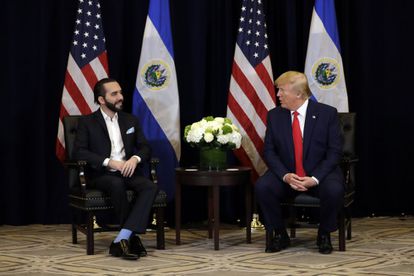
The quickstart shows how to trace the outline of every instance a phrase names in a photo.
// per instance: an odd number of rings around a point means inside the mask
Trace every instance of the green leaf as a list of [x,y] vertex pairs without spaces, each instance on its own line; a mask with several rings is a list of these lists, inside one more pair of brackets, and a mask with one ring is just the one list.
[[222,129],[224,135],[230,133],[232,133],[233,130],[231,126],[226,124],[226,125],[223,126]]

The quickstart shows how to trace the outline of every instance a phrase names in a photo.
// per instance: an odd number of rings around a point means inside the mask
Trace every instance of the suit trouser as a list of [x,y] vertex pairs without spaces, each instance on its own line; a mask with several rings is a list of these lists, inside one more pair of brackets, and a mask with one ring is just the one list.
[[[255,185],[255,195],[264,217],[264,222],[267,230],[274,230],[281,231],[285,229],[285,223],[282,214],[281,203],[287,198],[294,197],[300,193],[292,189],[289,184],[283,182],[278,177],[268,170],[265,174],[258,179]],[[338,177],[338,174],[330,174],[318,185],[309,189],[306,193],[319,198],[321,206],[320,209],[320,223],[319,230],[326,233],[332,232],[337,230],[337,218],[339,210],[343,204],[344,190],[344,186],[342,177]]]
[[[91,182],[95,187],[102,190],[110,196],[115,212],[119,219],[122,228],[128,229],[138,234],[145,233],[149,217],[153,202],[158,191],[158,186],[144,176],[135,175],[129,178],[127,177],[123,177],[118,173],[107,173],[96,178]],[[133,190],[136,194],[135,201],[131,202],[131,205],[128,201],[126,192],[128,189]]]

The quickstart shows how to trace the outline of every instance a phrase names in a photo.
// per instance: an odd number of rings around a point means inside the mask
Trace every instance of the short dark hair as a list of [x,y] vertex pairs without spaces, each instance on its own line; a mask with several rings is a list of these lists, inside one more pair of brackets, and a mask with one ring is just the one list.
[[99,96],[105,97],[105,92],[103,88],[103,85],[107,83],[113,82],[117,82],[116,80],[108,77],[109,78],[104,78],[100,80],[95,84],[93,92],[94,94],[94,100],[96,104],[99,104],[98,97],[99,99]]

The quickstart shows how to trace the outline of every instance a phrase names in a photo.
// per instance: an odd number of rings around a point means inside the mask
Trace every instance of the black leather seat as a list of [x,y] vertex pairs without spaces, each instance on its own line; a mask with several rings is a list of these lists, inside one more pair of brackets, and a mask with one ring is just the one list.
[[[346,237],[349,241],[352,237],[352,226],[351,205],[354,201],[355,187],[355,177],[354,166],[357,161],[355,150],[355,127],[356,113],[338,113],[344,137],[343,158],[340,164],[344,174],[345,182],[345,190],[344,203],[343,207],[338,215],[338,221],[339,251],[345,251],[346,247],[345,243]],[[300,194],[292,199],[287,200],[282,205],[289,206],[289,215],[288,226],[290,229],[290,235],[292,238],[296,236],[296,228],[303,227],[318,227],[318,225],[314,223],[299,223],[297,219],[297,209],[306,208],[320,208],[320,200],[317,198],[307,194]]]
[[[64,117],[63,121],[65,140],[66,157],[68,161],[65,163],[68,170],[69,184],[69,204],[73,209],[72,232],[72,240],[73,244],[77,244],[77,229],[86,235],[87,245],[87,254],[90,255],[94,254],[94,232],[113,231],[118,230],[119,226],[114,226],[104,225],[98,226],[94,219],[97,213],[108,210],[113,209],[111,202],[110,197],[102,192],[101,190],[89,188],[87,184],[87,175],[85,175],[85,166],[87,165],[85,161],[72,161],[73,157],[74,143],[77,131],[79,116],[74,115]],[[164,216],[164,210],[167,204],[167,194],[160,189],[153,203],[154,215],[156,221],[157,249],[165,249]],[[159,160],[155,159],[151,159],[150,166],[150,176],[153,182],[157,184],[156,166]],[[127,193],[128,200],[132,201],[136,195],[130,189]]]

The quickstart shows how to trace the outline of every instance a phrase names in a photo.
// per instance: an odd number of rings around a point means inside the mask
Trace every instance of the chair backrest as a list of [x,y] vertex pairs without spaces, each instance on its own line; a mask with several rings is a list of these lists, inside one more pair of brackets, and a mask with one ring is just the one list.
[[[63,118],[64,134],[65,142],[66,160],[71,162],[75,162],[74,155],[74,146],[77,132],[78,124],[79,119],[83,116],[79,115],[71,115]],[[69,168],[68,173],[68,182],[70,188],[79,188],[80,186],[78,170],[73,168]]]
[[345,157],[352,157],[356,155],[355,148],[355,130],[356,114],[354,113],[338,113],[342,131],[343,133],[344,139],[343,152]]
[[[355,141],[356,116],[356,113],[338,113],[342,131],[344,138],[343,152],[345,158],[356,158]],[[354,166],[351,166],[350,171],[348,182],[346,186],[348,190],[353,190],[355,185],[355,171]]]
[[74,145],[76,137],[78,125],[78,122],[82,115],[71,115],[63,118],[64,134],[65,141],[66,159],[72,161],[74,161]]

